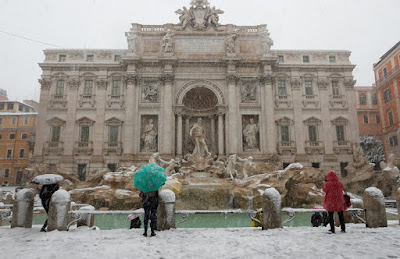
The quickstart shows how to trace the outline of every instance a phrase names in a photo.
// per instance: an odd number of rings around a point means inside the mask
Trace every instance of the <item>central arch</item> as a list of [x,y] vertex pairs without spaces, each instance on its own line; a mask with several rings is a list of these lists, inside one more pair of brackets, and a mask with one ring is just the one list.
[[197,90],[190,91],[193,89],[199,89],[196,91],[199,91],[205,94],[207,93],[209,94],[213,92],[217,102],[216,105],[224,105],[225,103],[225,98],[223,93],[217,85],[209,81],[205,80],[196,80],[188,83],[183,86],[177,93],[175,101],[176,105],[185,105],[184,102],[185,97],[188,93],[190,90],[189,96],[195,92],[192,92]]

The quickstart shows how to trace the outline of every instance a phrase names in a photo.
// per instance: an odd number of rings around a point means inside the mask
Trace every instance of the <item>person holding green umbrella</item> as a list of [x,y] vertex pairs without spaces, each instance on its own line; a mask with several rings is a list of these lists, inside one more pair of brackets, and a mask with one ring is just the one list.
[[140,197],[142,198],[142,202],[144,210],[144,236],[148,236],[147,235],[148,222],[150,218],[151,237],[156,235],[154,231],[157,229],[157,211],[159,200],[158,195],[158,191],[166,181],[166,174],[165,169],[155,164],[142,166],[134,175],[134,186],[140,190]]

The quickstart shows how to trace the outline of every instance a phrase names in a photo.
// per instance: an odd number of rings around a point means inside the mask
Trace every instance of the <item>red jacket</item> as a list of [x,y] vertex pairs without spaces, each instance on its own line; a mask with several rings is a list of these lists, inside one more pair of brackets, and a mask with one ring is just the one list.
[[323,191],[326,193],[325,196],[323,205],[326,210],[332,212],[336,212],[345,211],[347,208],[345,204],[344,198],[343,195],[343,184],[339,181],[338,177],[335,172],[331,171],[330,171],[327,176],[327,181],[323,187]]

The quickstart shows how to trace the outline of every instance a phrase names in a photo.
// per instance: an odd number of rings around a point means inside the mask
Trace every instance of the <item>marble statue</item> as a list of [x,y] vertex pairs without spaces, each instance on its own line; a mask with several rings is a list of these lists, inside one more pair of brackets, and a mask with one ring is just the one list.
[[182,27],[181,28],[183,31],[189,23],[190,25],[191,20],[193,20],[193,12],[185,7],[184,6],[182,11],[182,9],[178,9],[175,13],[180,15],[179,18]]
[[263,53],[266,54],[270,51],[272,44],[273,46],[273,42],[272,40],[269,36],[269,33],[267,32],[263,32],[261,35],[262,39],[263,38],[262,42],[263,48]]
[[244,138],[245,142],[245,149],[256,149],[258,148],[258,144],[257,135],[259,130],[259,126],[255,123],[253,118],[250,118],[250,122],[245,128],[243,131]]
[[164,53],[171,53],[173,50],[173,38],[172,40],[173,35],[174,35],[172,31],[168,29],[166,34],[163,38],[163,45],[162,45],[164,49]]
[[227,158],[226,167],[226,171],[229,175],[232,180],[237,176],[237,172],[236,168],[237,162],[237,155],[235,154],[236,155],[231,155]]
[[158,153],[153,153],[149,159],[149,164],[158,164],[158,160],[160,156],[161,155],[157,152]]
[[136,53],[136,34],[134,33],[128,32],[126,33],[128,45],[128,51],[131,53]]
[[195,145],[192,155],[195,157],[203,157],[210,156],[211,154],[208,149],[205,136],[205,131],[203,127],[202,120],[202,118],[198,118],[196,123],[194,124],[190,130],[190,136],[192,139]]
[[237,157],[237,160],[240,162],[242,162],[242,170],[243,178],[245,179],[252,175],[255,169],[255,165],[253,161],[253,157],[251,156],[250,155],[247,159],[245,158],[243,159],[239,157]]
[[256,85],[252,84],[243,84],[242,87],[242,101],[245,102],[250,101],[254,101],[256,100],[257,90]]
[[152,119],[150,118],[144,128],[142,134],[141,138],[143,139],[144,143],[143,151],[153,151],[157,149],[156,136],[157,138],[157,129],[156,129]]
[[191,5],[197,7],[199,7],[208,6],[209,4],[208,0],[192,0],[190,4]]
[[151,102],[157,102],[158,100],[158,90],[159,88],[157,84],[155,83],[146,83],[143,85],[142,96],[142,100],[148,101]]
[[171,159],[170,161],[166,161],[164,160],[160,157],[158,157],[158,160],[163,163],[163,164],[167,166],[165,167],[166,173],[167,176],[171,176],[172,174],[176,173],[175,168],[180,166],[180,160],[178,159]]
[[225,47],[226,45],[226,50],[227,54],[234,54],[235,52],[235,46],[236,34],[232,34],[226,38]]
[[205,18],[207,20],[208,24],[209,25],[213,24],[216,27],[220,26],[219,25],[219,14],[223,14],[224,12],[221,10],[216,8],[215,6],[211,8],[208,6],[207,5],[207,10]]

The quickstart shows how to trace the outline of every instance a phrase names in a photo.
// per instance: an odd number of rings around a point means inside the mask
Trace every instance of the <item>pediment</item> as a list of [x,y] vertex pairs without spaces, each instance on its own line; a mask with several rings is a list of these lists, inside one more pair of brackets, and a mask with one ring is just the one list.
[[66,121],[61,119],[58,117],[54,117],[48,120],[47,121],[48,124],[51,125],[62,125],[66,123]]
[[305,120],[304,119],[304,123],[309,124],[320,124],[321,122],[321,120],[313,116],[309,118]]
[[85,116],[77,120],[77,123],[82,124],[93,124],[95,121]]
[[332,123],[336,125],[341,124],[341,125],[346,124],[348,124],[348,119],[345,118],[341,116],[338,117],[331,121]]

